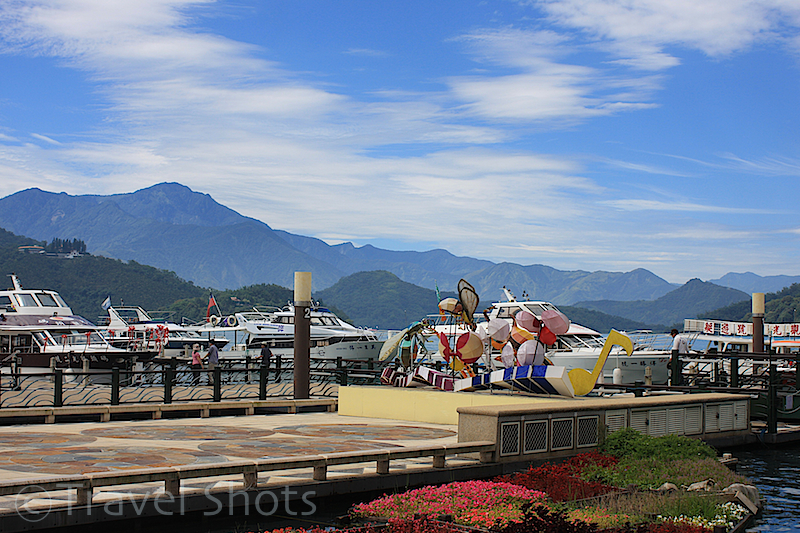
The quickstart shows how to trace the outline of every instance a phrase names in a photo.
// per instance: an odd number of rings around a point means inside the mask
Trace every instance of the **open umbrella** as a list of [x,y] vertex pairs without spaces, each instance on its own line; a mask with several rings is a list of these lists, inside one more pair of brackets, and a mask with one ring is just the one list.
[[535,340],[528,340],[521,345],[517,351],[517,358],[521,365],[539,365],[543,364],[545,355],[545,348],[543,344]]
[[470,331],[460,335],[456,343],[456,355],[466,364],[470,364],[478,360],[483,353],[483,343],[479,336],[475,333]]
[[461,279],[458,284],[458,289],[459,299],[463,308],[463,318],[466,323],[473,324],[473,316],[477,308],[479,301],[479,297],[473,286],[463,279]]
[[542,312],[542,321],[547,328],[555,334],[560,335],[566,334],[570,325],[570,321],[564,314],[557,310],[553,309],[547,309]]

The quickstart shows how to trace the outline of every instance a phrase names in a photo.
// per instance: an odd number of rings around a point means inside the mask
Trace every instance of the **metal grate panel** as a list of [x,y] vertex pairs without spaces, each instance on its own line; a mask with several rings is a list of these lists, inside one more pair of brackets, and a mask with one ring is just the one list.
[[682,435],[686,435],[685,426],[686,410],[683,408],[667,409],[667,431],[669,434]]
[[605,423],[609,434],[610,433],[627,427],[627,410],[615,410],[611,411],[606,411],[605,416]]
[[719,411],[720,415],[719,422],[719,431],[730,431],[734,429],[734,403],[727,403],[719,405]]
[[567,419],[552,419],[552,437],[551,450],[568,449],[573,448],[574,418],[569,418]]
[[599,424],[600,426],[599,416],[589,416],[585,417],[579,417],[577,423],[577,448],[592,446],[597,446],[599,439]]
[[520,422],[508,422],[500,424],[500,456],[505,456],[520,455]]
[[702,421],[702,406],[698,406],[685,407],[685,434],[688,435],[700,434],[703,430]]
[[631,413],[630,427],[635,430],[643,434],[648,434],[648,411],[644,410],[632,410]]
[[746,430],[749,426],[748,405],[748,401],[740,401],[735,403],[735,414],[734,429],[739,430]]
[[705,433],[714,432],[718,432],[720,428],[719,421],[720,423],[720,408],[719,404],[713,405],[706,404],[705,425]]
[[661,436],[667,434],[667,413],[665,409],[659,410],[651,410],[648,417],[649,421],[649,435],[654,436]]
[[524,421],[524,436],[523,453],[527,453],[547,452],[548,434],[548,420],[539,420],[535,421]]

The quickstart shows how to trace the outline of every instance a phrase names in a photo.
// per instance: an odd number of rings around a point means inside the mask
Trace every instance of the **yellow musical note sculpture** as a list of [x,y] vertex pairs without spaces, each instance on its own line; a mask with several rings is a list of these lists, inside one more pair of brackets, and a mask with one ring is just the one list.
[[603,368],[607,358],[611,352],[611,348],[615,345],[622,347],[626,352],[629,357],[633,351],[633,345],[631,339],[615,330],[611,330],[606,340],[599,357],[591,374],[586,370],[582,368],[576,368],[569,371],[568,375],[573,387],[575,396],[582,396],[588,394],[593,389],[599,375]]

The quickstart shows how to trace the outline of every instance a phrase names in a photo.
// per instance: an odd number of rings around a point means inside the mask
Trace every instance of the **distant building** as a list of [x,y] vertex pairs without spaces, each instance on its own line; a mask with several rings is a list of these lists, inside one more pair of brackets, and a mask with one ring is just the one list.
[[19,246],[18,251],[22,253],[41,254],[45,253],[45,250],[43,246],[33,245],[27,245],[25,246]]

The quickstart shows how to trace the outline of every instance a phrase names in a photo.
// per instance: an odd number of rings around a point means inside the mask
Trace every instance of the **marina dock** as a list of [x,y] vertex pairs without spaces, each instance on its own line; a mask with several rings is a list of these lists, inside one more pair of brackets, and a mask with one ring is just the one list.
[[[43,423],[0,426],[0,446],[5,452],[0,460],[0,531],[26,531],[144,517],[242,513],[244,509],[268,515],[291,505],[297,513],[311,512],[314,499],[337,495],[396,490],[451,481],[486,478],[592,449],[609,423],[657,428],[662,411],[665,424],[675,424],[680,412],[684,432],[691,432],[697,407],[702,405],[699,436],[721,449],[763,441],[764,435],[760,425],[726,428],[726,417],[748,402],[737,395],[701,394],[666,397],[622,397],[610,402],[600,399],[551,399],[505,404],[456,406],[457,423],[424,422],[390,409],[384,417],[347,414],[354,409],[346,391],[336,403],[340,412],[329,412],[330,398],[316,399],[320,405],[295,403],[287,399],[275,399],[270,411],[240,409],[237,416],[203,416],[203,407],[184,404],[185,412],[163,411],[161,419],[101,419],[87,406],[85,415],[91,421]],[[783,442],[800,440],[800,427],[782,426],[777,434]],[[387,387],[354,388],[349,393],[397,395],[397,390]],[[444,392],[411,390],[410,394],[448,394]],[[139,416],[131,409],[127,418]]]

